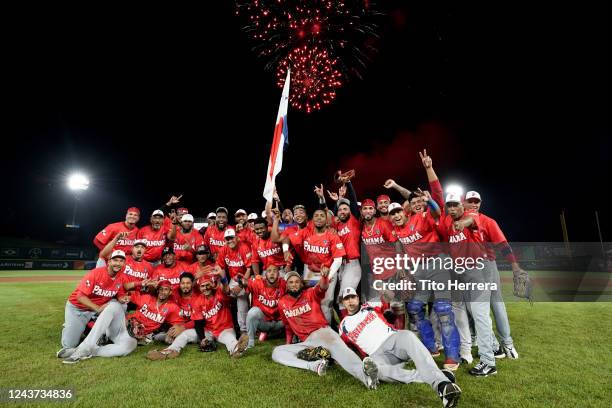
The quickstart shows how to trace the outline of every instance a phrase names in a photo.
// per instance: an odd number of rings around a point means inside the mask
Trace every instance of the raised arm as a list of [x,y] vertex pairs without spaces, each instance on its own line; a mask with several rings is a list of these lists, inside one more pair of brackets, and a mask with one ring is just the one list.
[[384,184],[384,187],[388,189],[393,189],[397,191],[405,200],[409,200],[408,199],[411,193],[411,191],[403,187],[398,184],[392,179],[387,179]]

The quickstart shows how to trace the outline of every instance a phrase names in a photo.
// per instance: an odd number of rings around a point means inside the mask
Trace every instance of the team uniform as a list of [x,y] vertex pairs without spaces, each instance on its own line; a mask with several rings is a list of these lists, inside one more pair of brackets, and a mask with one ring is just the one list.
[[211,257],[216,258],[218,253],[225,245],[224,234],[227,229],[234,229],[233,227],[227,226],[222,231],[215,225],[214,225],[207,228],[203,238],[204,244],[208,245],[211,253]]
[[[355,216],[351,214],[346,222],[336,221],[331,225],[337,230],[337,234],[342,243],[346,253],[341,267],[338,272],[338,279],[340,283],[340,293],[343,293],[345,289],[349,287],[353,288],[357,288],[360,282],[362,271],[360,263],[361,250],[360,246],[361,224]],[[345,309],[341,302],[339,307],[341,312]]]
[[215,264],[208,258],[203,265],[199,265],[201,264],[197,261],[191,264],[186,271],[192,273],[197,280],[202,276],[211,272]]
[[241,231],[236,234],[239,239],[239,241],[244,243],[250,246],[252,246],[256,238],[258,238],[254,231],[247,227],[244,227]]
[[134,282],[139,283],[148,278],[153,274],[154,269],[153,265],[145,260],[137,261],[129,254],[126,258],[126,264],[124,272],[127,277],[129,282]]
[[272,242],[271,238],[265,239],[258,237],[256,237],[252,245],[253,254],[252,257],[252,263],[255,264],[261,263],[264,271],[271,265],[276,265],[279,269],[279,271],[283,276],[286,265],[282,248],[280,244]]
[[188,233],[183,233],[181,229],[177,233],[173,246],[177,261],[184,262],[190,264],[194,262],[195,256],[195,248],[196,248],[204,243],[203,237],[197,229],[193,229]]
[[109,275],[107,267],[99,267],[88,272],[81,280],[79,284],[69,297],[66,303],[65,312],[65,321],[62,333],[62,338],[61,342],[63,348],[73,348],[77,346],[87,324],[97,313],[83,305],[78,300],[79,297],[84,296],[88,297],[92,302],[98,306],[102,306],[118,296],[125,295],[124,284],[129,280],[122,270],[113,277]]
[[[243,242],[238,242],[236,247],[233,249],[228,246],[223,247],[218,253],[217,260],[217,265],[222,269],[226,270],[231,280],[229,286],[233,288],[239,285],[239,281],[241,281],[247,269],[251,267],[252,256],[252,252],[249,246]],[[246,320],[249,307],[249,301],[248,296],[243,289],[237,294],[232,294],[237,300],[237,319],[241,332],[247,332]]]
[[[390,222],[380,218],[376,218],[373,225],[369,226],[364,223],[362,227],[361,237],[361,241],[364,246],[367,255],[370,261],[370,266],[373,271],[373,259],[378,258],[391,257],[395,257],[397,252],[395,246],[388,245],[388,243],[394,243],[398,240],[393,232],[393,228]],[[390,268],[383,271],[375,276],[376,279],[387,280],[393,277],[397,272],[395,268]]]
[[329,350],[333,359],[345,370],[368,387],[370,380],[364,372],[361,359],[342,341],[339,335],[330,328],[321,310],[321,302],[325,296],[325,291],[317,286],[303,290],[297,298],[287,294],[279,299],[279,312],[285,326],[298,336],[300,343],[283,345],[275,347],[272,354],[273,361],[287,366],[309,370],[316,372],[319,361],[311,362],[299,359],[296,355],[304,348],[322,346]]
[[172,286],[172,290],[178,287],[180,283],[180,277],[181,273],[185,271],[189,271],[190,265],[186,264],[182,262],[175,261],[174,266],[168,267],[163,263],[155,267],[154,271],[150,279],[168,280]]
[[[135,240],[136,240],[139,229],[135,226],[130,229],[126,226],[125,222],[116,222],[108,225],[95,236],[93,243],[100,251],[118,234],[126,231],[128,234],[125,238],[118,240],[112,250],[121,250],[127,254],[131,253],[131,250]],[[106,265],[106,259],[99,258],[98,262],[96,266],[99,267]]]
[[148,262],[155,263],[159,263],[161,259],[163,249],[167,243],[167,235],[170,229],[163,225],[157,230],[153,229],[149,224],[139,230],[137,234],[137,239],[144,239],[147,243],[144,259]]
[[[416,382],[427,383],[436,391],[440,383],[448,381],[447,377],[442,373],[426,348],[412,332],[405,330],[396,330],[386,321],[382,312],[388,308],[387,302],[373,302],[361,306],[360,310],[354,314],[346,316],[340,323],[339,332],[343,341],[353,348],[359,351],[362,356],[369,356],[377,363],[380,381],[409,383]],[[407,360],[413,360],[417,370],[407,370],[402,367]]]
[[267,332],[279,331],[283,328],[283,324],[281,320],[278,308],[278,301],[286,292],[286,281],[280,277],[274,286],[269,286],[266,280],[262,279],[253,279],[249,280],[246,290],[252,296],[252,306],[248,312],[246,322],[249,341],[254,344],[256,331]]

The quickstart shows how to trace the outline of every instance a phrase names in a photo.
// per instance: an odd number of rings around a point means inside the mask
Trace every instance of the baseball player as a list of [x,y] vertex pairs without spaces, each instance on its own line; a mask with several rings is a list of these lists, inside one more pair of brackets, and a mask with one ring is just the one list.
[[163,249],[166,245],[166,241],[173,241],[176,236],[176,226],[174,223],[171,228],[164,226],[164,213],[160,210],[154,210],[150,219],[150,224],[138,230],[137,239],[146,241],[146,251],[144,255],[144,260],[151,263],[155,266],[161,262],[161,257]]
[[[66,356],[62,362],[66,364],[75,364],[82,360],[97,356],[102,357],[111,357],[126,356],[136,349],[138,339],[159,329],[164,322],[177,319],[179,311],[178,306],[169,300],[172,286],[168,280],[157,281],[157,296],[141,293],[136,291],[129,296],[122,297],[119,301],[115,300],[110,301],[101,313],[89,334],[77,348],[64,351]],[[124,311],[121,303],[129,302],[136,304],[138,308],[127,324]],[[113,343],[98,347],[98,340],[105,334]]]
[[[454,320],[454,314],[452,309],[451,294],[449,290],[424,290],[420,284],[424,281],[447,282],[451,279],[450,272],[444,269],[441,262],[440,265],[419,265],[413,276],[417,284],[417,288],[414,297],[408,301],[407,308],[416,325],[422,340],[429,351],[434,355],[439,355],[431,322],[425,316],[425,307],[432,297],[434,298],[433,308],[437,315],[441,326],[441,335],[446,357],[444,367],[453,371],[457,369],[460,363],[459,348],[459,335]],[[402,206],[397,203],[392,203],[389,207],[389,213],[394,224],[394,232],[404,247],[405,252],[414,259],[427,257],[429,261],[434,260],[441,252],[436,226],[436,222],[431,213],[434,212],[439,219],[440,209],[436,202],[427,195],[423,196],[429,208],[424,212],[416,212],[407,217]],[[411,199],[416,201],[417,193],[411,193]]]
[[[437,366],[430,353],[413,333],[407,330],[396,330],[384,319],[383,312],[389,306],[385,299],[381,296],[381,302],[360,304],[359,297],[354,289],[349,287],[342,292],[342,300],[348,315],[340,322],[339,331],[343,341],[358,351],[363,356],[369,356],[377,363],[379,379],[386,382],[398,382],[405,383],[420,382],[428,384],[436,391],[443,402],[443,407],[455,407],[461,395],[461,389],[454,382],[456,377],[449,371],[442,372]],[[413,360],[417,370],[407,370],[402,367],[407,360]]]
[[210,256],[210,250],[207,245],[203,244],[196,248],[196,262],[190,265],[189,271],[193,274],[196,281],[205,274],[212,272],[214,267],[215,263],[211,261]]
[[388,208],[391,202],[389,196],[384,194],[378,196],[376,202],[377,217],[387,220],[389,220]]
[[[283,240],[283,248],[286,261],[290,263],[292,254],[287,250],[290,242],[303,248],[304,258],[304,279],[313,285],[317,282],[320,277],[320,271],[324,268],[330,268],[329,288],[326,292],[324,298],[321,302],[321,308],[328,322],[331,322],[332,314],[332,305],[334,294],[334,289],[338,279],[336,275],[342,263],[342,259],[346,254],[343,244],[335,231],[327,227],[327,214],[325,210],[317,209],[313,215],[313,219],[314,231],[306,228],[297,231],[292,234],[292,238],[285,237]],[[280,214],[276,214],[274,223],[277,227],[276,217]]]
[[[129,253],[133,244],[133,241],[137,238],[138,228],[136,225],[138,223],[140,216],[140,210],[135,207],[129,207],[126,213],[125,221],[113,223],[108,225],[96,235],[93,241],[94,244],[101,252],[110,240],[112,240],[119,232],[127,232],[128,234],[122,239],[117,242],[113,250],[121,250],[125,253]],[[100,267],[106,265],[106,259],[99,257],[96,267]]]
[[174,241],[174,249],[177,261],[190,264],[194,262],[194,255],[196,248],[204,243],[203,238],[199,232],[199,231],[193,228],[194,219],[191,214],[183,214],[180,219],[180,228],[176,234],[176,238]]
[[216,216],[214,225],[209,225],[204,236],[204,242],[210,249],[212,258],[216,259],[218,253],[225,245],[224,234],[227,229],[235,229],[227,225],[228,219],[228,210],[224,207],[220,207],[216,209]]
[[178,287],[180,282],[180,276],[182,272],[190,270],[190,265],[176,261],[175,253],[172,247],[166,247],[162,252],[162,263],[155,268],[152,275],[152,279],[160,280],[164,279],[169,280],[173,287],[173,289]]
[[246,322],[249,339],[248,344],[248,348],[254,347],[255,343],[255,335],[258,330],[263,333],[274,332],[282,330],[283,326],[278,309],[278,301],[286,293],[286,283],[284,279],[279,277],[279,267],[271,263],[265,270],[263,278],[247,280],[245,279],[243,284],[246,286],[246,292],[250,294],[252,298],[252,306],[248,312]]
[[248,217],[247,212],[243,209],[238,209],[235,214],[235,229],[238,237],[240,241],[247,244],[251,246],[255,238],[255,235],[252,229],[248,227],[247,221]]
[[235,230],[227,228],[224,233],[224,237],[226,244],[218,253],[216,263],[218,264],[216,269],[221,270],[227,273],[231,279],[229,285],[233,297],[237,298],[237,316],[238,324],[242,333],[247,333],[246,319],[249,307],[249,301],[248,296],[244,290],[242,283],[242,277],[250,278],[251,273],[252,251],[249,245],[238,241]]
[[[143,239],[136,239],[131,250],[131,255],[127,255],[124,273],[128,276],[128,281],[140,283],[152,275],[154,268],[150,263],[144,260],[144,256],[146,252],[147,245],[147,241]],[[116,235],[99,254],[106,259],[112,252],[112,248],[115,246],[117,241],[124,238],[127,233],[123,232]]]
[[262,263],[264,271],[268,269],[270,265],[276,266],[282,276],[284,275],[286,267],[286,263],[281,245],[272,241],[270,232],[268,226],[268,221],[264,218],[257,218],[254,223],[254,232],[256,236],[252,244],[253,253],[252,262],[253,271],[255,275],[259,275],[259,264]]
[[[309,347],[325,347],[330,353],[332,358],[351,375],[360,381],[369,389],[376,389],[378,385],[378,368],[373,359],[367,357],[362,361],[342,340],[338,334],[331,329],[322,313],[320,305],[329,286],[329,267],[321,266],[321,280],[313,287],[305,289],[299,274],[293,271],[286,274],[287,286],[287,293],[279,301],[279,311],[287,332],[287,344],[275,347],[272,354],[273,361],[288,366],[312,371],[321,376],[325,375],[328,364],[327,358],[316,361],[306,361],[296,357],[299,352]],[[293,334],[297,335],[301,343],[290,344]]]

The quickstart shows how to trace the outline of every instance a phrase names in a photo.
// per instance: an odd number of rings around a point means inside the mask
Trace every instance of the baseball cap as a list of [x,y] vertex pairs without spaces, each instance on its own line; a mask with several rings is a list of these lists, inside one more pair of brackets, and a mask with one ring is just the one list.
[[343,299],[350,296],[358,296],[357,293],[354,288],[350,287],[348,287],[344,289],[342,293],[342,299]]
[[361,207],[372,206],[370,207],[375,207],[375,204],[373,200],[369,199],[365,199],[361,204]]
[[153,210],[152,216],[162,216],[163,218],[164,214],[163,211],[162,211],[158,209],[154,211]]
[[229,228],[225,230],[224,234],[224,238],[231,237],[235,237],[236,235],[235,230]]
[[255,213],[250,213],[247,218],[249,220],[254,220],[258,218],[257,214]]
[[286,282],[287,281],[290,280],[288,279],[295,276],[301,279],[301,277],[298,272],[294,271],[290,271],[286,273],[284,278]]
[[210,254],[210,250],[208,246],[206,245],[199,245],[196,250],[196,254]]
[[214,275],[210,274],[204,274],[198,281],[198,285],[201,285],[206,282],[214,283],[215,280]]
[[165,247],[162,252],[162,257],[168,254],[174,254],[174,251],[172,247]]
[[337,205],[338,207],[343,204],[349,206],[350,206],[350,202],[348,199],[344,198],[341,198],[337,201]]
[[110,259],[117,258],[115,257],[120,257],[126,259],[126,255],[125,255],[124,251],[120,250],[117,250],[113,251],[110,257]]
[[163,287],[169,287],[171,288],[172,286],[169,280],[165,279],[163,279],[159,281],[157,286],[158,288]]
[[304,205],[300,204],[293,206],[293,211],[296,211],[297,209],[301,209],[305,211],[306,211],[306,209]]
[[236,215],[242,214],[247,215],[247,213],[244,209],[240,209],[236,211],[235,214]]
[[127,212],[134,212],[140,214],[140,210],[136,207],[131,207],[127,209]]
[[456,193],[450,193],[448,194],[447,194],[445,202],[448,203],[461,203],[461,195]]
[[146,247],[148,243],[146,239],[137,239],[136,241],[135,239],[133,246],[140,245],[142,245]]
[[177,214],[185,214],[189,213],[188,209],[184,207],[181,207],[176,210]]
[[395,202],[394,202],[389,205],[388,210],[389,214],[390,214],[396,210],[403,210],[403,208],[399,203]]
[[218,207],[215,212],[215,214],[216,216],[216,213],[223,212],[226,214],[228,214],[228,212],[227,208],[223,207]]
[[467,191],[465,199],[467,200],[473,198],[477,199],[480,201],[482,201],[481,197],[479,193],[475,191]]
[[382,200],[390,201],[390,197],[387,195],[386,195],[382,194],[384,195],[379,195],[377,198],[377,202],[380,202]]
[[189,214],[182,215],[181,222],[185,221],[189,221],[193,222],[194,220],[194,219],[193,215]]
[[216,218],[216,213],[212,212],[210,212],[207,216],[207,218]]

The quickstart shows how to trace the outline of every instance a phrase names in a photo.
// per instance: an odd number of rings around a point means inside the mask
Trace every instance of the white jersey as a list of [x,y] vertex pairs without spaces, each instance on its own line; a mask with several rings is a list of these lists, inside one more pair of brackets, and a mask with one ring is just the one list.
[[344,341],[348,344],[357,347],[362,354],[370,355],[376,351],[396,330],[387,322],[383,315],[383,303],[377,302],[362,305],[361,309],[353,315],[346,316],[341,322],[339,328],[339,333]]

